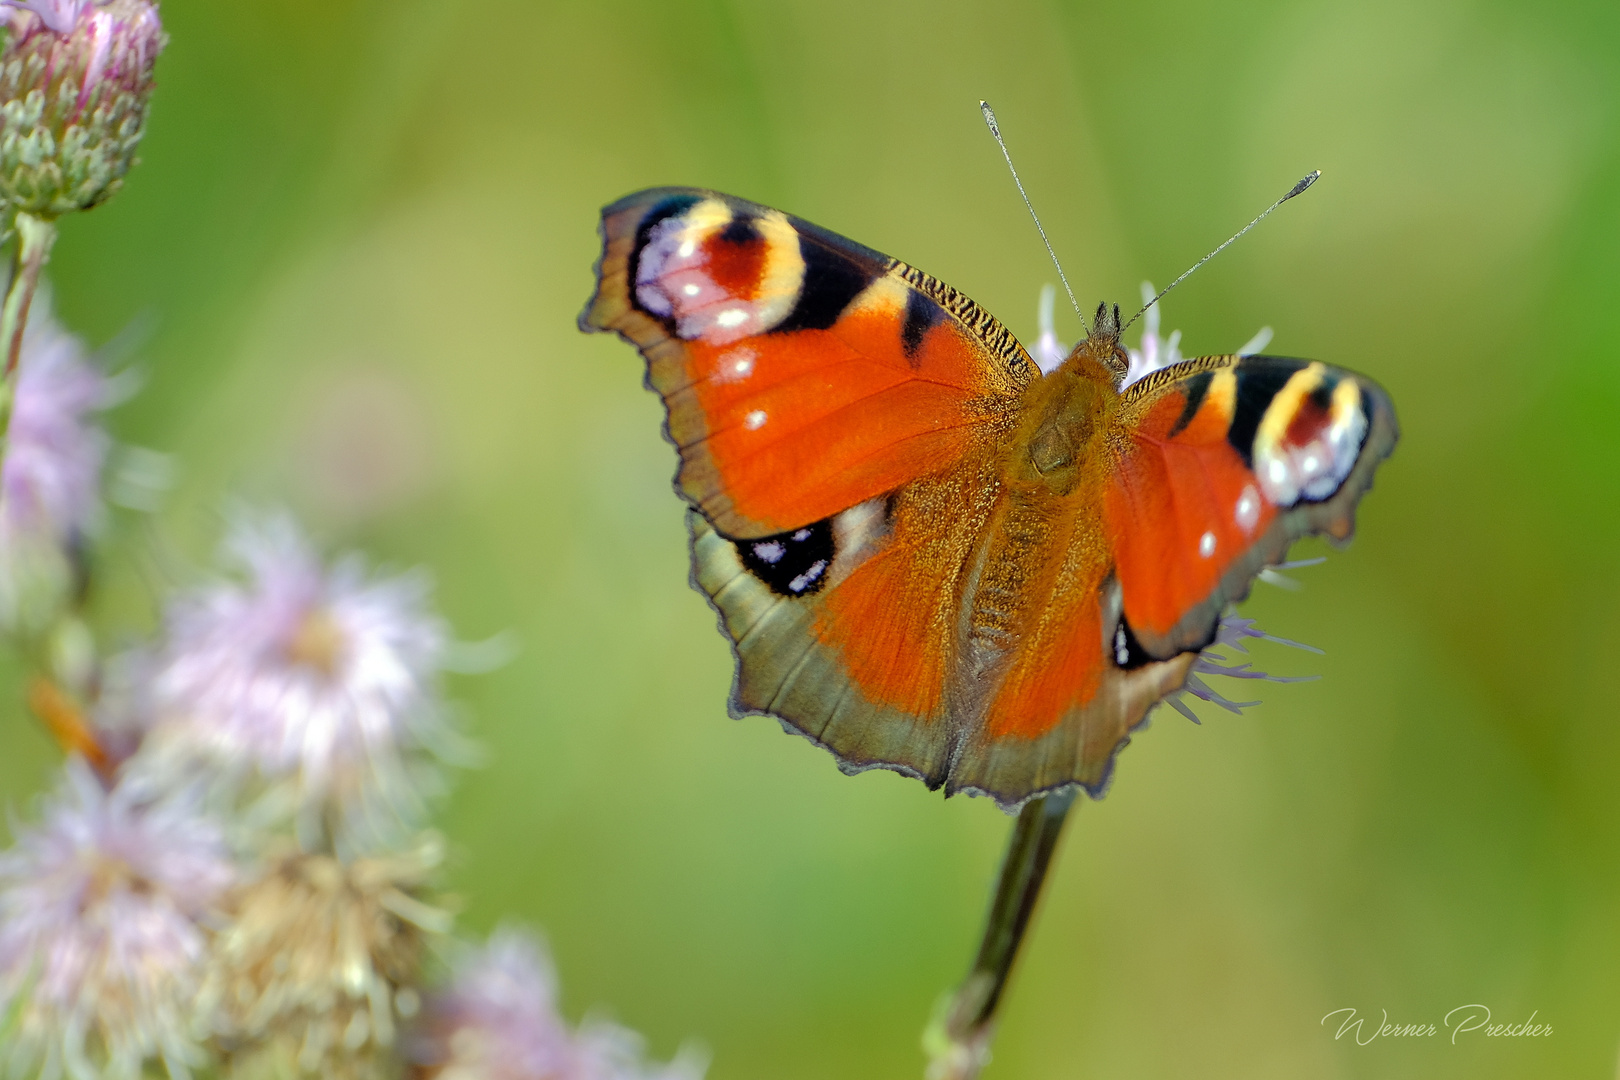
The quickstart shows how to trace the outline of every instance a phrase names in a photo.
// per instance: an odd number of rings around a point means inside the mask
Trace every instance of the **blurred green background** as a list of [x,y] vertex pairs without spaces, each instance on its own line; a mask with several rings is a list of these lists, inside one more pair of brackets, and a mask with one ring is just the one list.
[[[66,225],[51,268],[63,319],[97,343],[144,319],[145,390],[110,420],[120,440],[177,454],[181,477],[159,527],[181,553],[205,560],[227,496],[291,503],[330,541],[435,571],[441,605],[465,640],[513,630],[522,652],[495,674],[453,682],[489,762],[461,779],[443,818],[469,930],[513,916],[545,928],[559,961],[569,1015],[606,1007],[666,1057],[689,1035],[712,1047],[714,1079],[920,1076],[919,1028],[968,963],[1008,820],[985,800],[943,800],[889,773],[844,778],[826,755],[764,720],[726,720],[729,655],[701,598],[687,589],[681,508],[667,486],[674,463],[634,352],[614,339],[578,335],[602,204],[647,184],[704,184],[786,209],[923,267],[966,291],[1030,341],[1039,289],[1054,276],[975,106],[988,97],[1081,299],[1132,301],[1143,277],[1165,283],[1312,167],[1325,179],[1171,297],[1164,315],[1189,353],[1230,349],[1270,323],[1276,350],[1367,371],[1392,391],[1405,438],[1362,507],[1359,539],[1287,593],[1262,586],[1244,612],[1326,656],[1259,646],[1259,666],[1323,680],[1264,690],[1265,705],[1238,719],[1208,708],[1201,728],[1165,711],[1122,757],[1112,794],[1079,809],[1010,994],[992,1077],[1612,1077],[1620,1043],[1620,757],[1614,674],[1620,647],[1620,303],[1620,14],[1611,3],[1048,3],[432,0],[166,0],[171,35],[141,165],[117,200]],[[1470,1002],[1554,1025],[1550,1038],[1337,1042],[1319,1018],[1342,1007],[1423,1023]],[[6,686],[0,795],[19,808],[48,781],[56,755]],[[109,644],[151,626],[150,603],[133,565],[110,558],[98,603]]]

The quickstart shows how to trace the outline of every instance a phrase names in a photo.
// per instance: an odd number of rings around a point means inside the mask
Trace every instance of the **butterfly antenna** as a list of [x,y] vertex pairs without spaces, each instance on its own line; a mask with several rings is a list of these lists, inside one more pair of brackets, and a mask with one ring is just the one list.
[[1080,319],[1083,330],[1085,326],[1085,319],[1061,265],[1016,171],[991,107],[988,102],[981,100],[980,108],[991,133],[1001,150],[1020,194],[1023,199],[1067,293],[1076,314]]
[[1315,170],[1304,177],[1280,198],[1230,238],[1201,259],[1152,298],[1127,322],[1121,332],[1132,324],[1169,292],[1205,264],[1253,228],[1262,220],[1284,203],[1306,191],[1321,175],[1320,170]]

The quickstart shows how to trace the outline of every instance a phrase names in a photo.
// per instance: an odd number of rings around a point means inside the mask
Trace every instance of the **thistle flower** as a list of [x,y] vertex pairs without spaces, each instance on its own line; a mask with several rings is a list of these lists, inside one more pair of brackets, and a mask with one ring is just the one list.
[[427,610],[428,582],[420,575],[372,578],[353,555],[327,568],[288,515],[242,516],[235,521],[225,544],[227,560],[246,570],[247,582],[223,581],[173,600],[167,615],[166,637],[151,670],[151,730],[130,769],[142,782],[161,790],[181,775],[207,776],[230,797],[252,796],[255,815],[295,814],[304,846],[316,851],[333,842],[343,854],[376,850],[399,839],[422,816],[424,791],[435,781],[429,759],[455,747],[436,683],[449,643],[444,625]]
[[497,930],[484,947],[463,954],[448,988],[429,997],[409,1053],[423,1080],[701,1080],[706,1068],[697,1051],[685,1048],[668,1066],[644,1062],[641,1039],[633,1032],[603,1020],[588,1020],[572,1032],[557,1011],[557,982],[554,968],[540,941],[514,927]]
[[70,758],[62,788],[47,805],[40,825],[17,829],[17,846],[0,857],[0,1014],[7,1018],[0,1036],[0,1066],[12,1073],[91,1080],[135,1080],[147,1061],[161,1061],[171,1077],[181,1078],[204,1059],[191,1034],[192,1003],[202,978],[208,940],[199,921],[207,916],[234,876],[219,830],[176,800],[153,806],[136,803],[124,789],[105,791],[82,761]]
[[62,328],[51,315],[47,296],[40,295],[26,330],[16,398],[8,434],[0,509],[0,529],[52,534],[64,544],[90,526],[100,510],[98,495],[99,479],[109,446],[109,438],[90,417],[114,400],[109,378],[88,359],[82,341]]
[[[1173,331],[1167,339],[1160,338],[1159,331],[1161,314],[1157,303],[1143,314],[1144,331],[1138,348],[1127,348],[1129,363],[1127,374],[1121,385],[1122,389],[1153,371],[1178,363],[1184,359],[1179,350],[1181,331]],[[1043,286],[1038,312],[1039,335],[1032,355],[1043,374],[1049,374],[1062,364],[1071,350],[1056,337],[1053,313],[1055,292],[1051,285]],[[1237,355],[1253,355],[1265,347],[1273,337],[1270,326],[1262,328],[1237,351]],[[1151,302],[1157,293],[1151,283],[1143,281],[1141,289],[1144,304]]]
[[1251,662],[1232,663],[1219,649],[1230,648],[1247,655],[1246,641],[1254,639],[1264,640],[1318,654],[1323,651],[1312,646],[1268,634],[1256,628],[1255,621],[1229,613],[1222,618],[1217,628],[1216,640],[1202,651],[1194,662],[1183,689],[1168,695],[1164,701],[1195,723],[1201,722],[1185,701],[1185,695],[1189,694],[1236,714],[1260,702],[1232,702],[1202,679],[1200,675],[1218,675],[1236,679],[1259,680],[1277,683],[1313,682],[1318,676],[1283,677],[1252,669]]
[[9,35],[0,58],[0,194],[13,208],[46,219],[99,205],[120,188],[142,137],[153,80],[153,66],[166,41],[155,4],[145,0],[2,0]]
[[[1159,369],[1181,362],[1184,358],[1178,349],[1182,334],[1179,330],[1173,331],[1167,340],[1159,337],[1161,312],[1158,304],[1153,304],[1143,315],[1144,329],[1138,349],[1127,348],[1129,367],[1122,388]],[[1265,325],[1235,353],[1242,356],[1255,355],[1269,343],[1273,335],[1271,327]],[[1144,304],[1150,303],[1157,294],[1151,282],[1143,281],[1140,286]]]
[[83,14],[94,5],[95,0],[0,0],[0,5],[16,9],[30,11],[37,15],[46,28],[60,35],[70,34]]
[[55,618],[73,585],[75,548],[100,515],[99,480],[111,441],[93,418],[97,411],[114,402],[111,380],[88,359],[82,341],[63,330],[50,315],[48,301],[43,295],[25,333],[14,406],[0,474],[0,626],[13,632],[41,630]]
[[416,1013],[418,1000],[413,989],[426,935],[447,932],[451,916],[421,901],[417,894],[442,857],[440,841],[427,836],[411,852],[344,862],[330,856],[289,851],[271,858],[264,873],[236,889],[228,901],[229,922],[217,936],[200,999],[202,1012],[233,1077],[294,1077],[300,1075],[357,1078],[387,1075],[398,1021]]
[[1068,356],[1070,348],[1063,345],[1056,336],[1054,318],[1055,288],[1048,284],[1043,286],[1038,307],[1038,317],[1039,335],[1032,355],[1043,375],[1056,370]]

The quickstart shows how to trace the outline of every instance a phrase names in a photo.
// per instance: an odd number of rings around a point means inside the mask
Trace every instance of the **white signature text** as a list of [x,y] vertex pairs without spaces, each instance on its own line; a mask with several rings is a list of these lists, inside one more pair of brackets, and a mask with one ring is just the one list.
[[1391,1021],[1387,1010],[1380,1010],[1382,1016],[1377,1020],[1363,1016],[1354,1008],[1348,1007],[1332,1011],[1322,1018],[1321,1025],[1326,1026],[1337,1017],[1336,1041],[1349,1036],[1359,1045],[1365,1046],[1380,1038],[1428,1038],[1444,1033],[1455,1046],[1460,1035],[1482,1031],[1485,1037],[1547,1037],[1554,1032],[1550,1024],[1536,1022],[1537,1011],[1522,1022],[1491,1022],[1491,1010],[1483,1004],[1470,1004],[1457,1007],[1446,1013],[1438,1027],[1432,1022],[1411,1022]]

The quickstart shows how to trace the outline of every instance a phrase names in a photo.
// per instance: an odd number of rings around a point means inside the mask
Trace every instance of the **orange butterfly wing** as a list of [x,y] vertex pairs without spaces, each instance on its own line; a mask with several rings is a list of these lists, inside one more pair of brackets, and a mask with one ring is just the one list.
[[598,291],[581,318],[582,329],[614,330],[639,347],[648,360],[647,380],[668,406],[668,434],[682,455],[676,487],[721,533],[734,539],[769,536],[803,527],[949,465],[1010,421],[1017,396],[1039,372],[1014,337],[965,297],[925,274],[796,218],[746,201],[697,189],[663,188],[634,194],[604,209]]
[[781,212],[707,190],[670,188],[637,193],[604,209],[597,291],[581,317],[581,328],[614,330],[642,349],[649,382],[667,406],[667,434],[681,454],[676,488],[692,507],[693,582],[714,604],[738,658],[731,712],[771,715],[834,752],[846,771],[882,766],[943,783],[953,742],[951,682],[958,666],[957,615],[997,479],[988,461],[1015,423],[1021,394],[1040,372],[1013,336],[969,299],[918,270]]
[[1162,657],[1208,644],[1222,609],[1245,596],[1258,571],[1283,559],[1290,543],[1307,534],[1325,534],[1341,542],[1351,536],[1355,504],[1370,486],[1376,466],[1391,452],[1398,434],[1390,399],[1372,380],[1318,362],[1267,356],[1200,358],[1159,371],[1123,391],[1120,416],[1128,437],[1121,440],[1105,509],[1128,624],[1147,654]]

